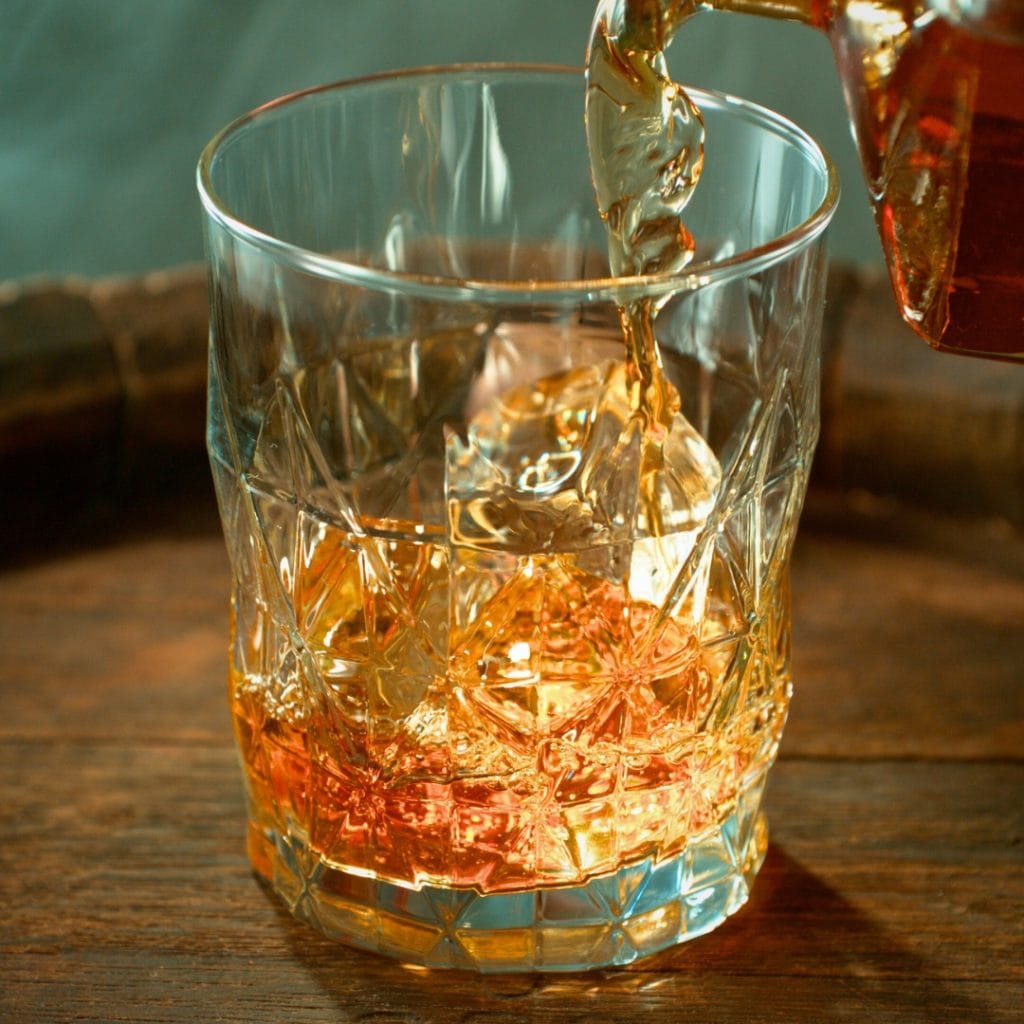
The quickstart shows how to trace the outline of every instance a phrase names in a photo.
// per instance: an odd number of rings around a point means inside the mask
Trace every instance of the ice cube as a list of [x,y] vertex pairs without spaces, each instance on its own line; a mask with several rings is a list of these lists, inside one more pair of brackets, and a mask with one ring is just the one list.
[[545,324],[504,321],[497,324],[488,337],[482,368],[475,379],[465,406],[465,417],[470,420],[490,401],[502,393],[569,370],[574,366],[596,364],[621,357],[622,343],[617,324],[550,323]]
[[[667,427],[648,428],[646,416],[636,408],[636,389],[625,361],[606,360],[560,371],[498,391],[476,407],[463,432],[449,431],[446,446],[446,494],[450,540],[454,546],[518,554],[572,552],[592,563],[600,576],[621,581],[629,575],[631,597],[659,606],[680,587],[678,578],[717,499],[722,471],[712,450],[679,410],[679,398],[670,382],[660,375],[654,384],[670,392],[661,396],[661,407],[670,411]],[[480,387],[493,390],[512,364],[504,354],[499,362],[488,355]],[[537,353],[514,364],[517,372],[543,364]],[[632,544],[632,554],[623,572],[623,547]],[[608,551],[609,559],[593,561],[596,551]]]
[[469,421],[464,433],[449,432],[446,454],[446,488],[451,539],[457,545],[525,553],[569,551],[626,540],[634,521],[641,438],[641,422],[630,411],[623,363],[608,361],[563,371],[504,391],[484,404]]

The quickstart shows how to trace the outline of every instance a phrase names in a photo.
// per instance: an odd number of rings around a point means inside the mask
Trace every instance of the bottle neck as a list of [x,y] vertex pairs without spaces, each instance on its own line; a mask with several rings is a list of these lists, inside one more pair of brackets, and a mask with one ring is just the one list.
[[820,29],[827,29],[832,19],[834,5],[833,0],[704,0],[704,6],[711,9],[736,13],[751,14],[774,19],[795,21]]

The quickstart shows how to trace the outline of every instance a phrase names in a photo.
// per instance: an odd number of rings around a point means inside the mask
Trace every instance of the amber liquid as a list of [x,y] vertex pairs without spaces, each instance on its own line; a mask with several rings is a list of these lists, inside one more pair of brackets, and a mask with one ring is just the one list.
[[[674,617],[660,622],[655,607],[567,556],[532,556],[450,630],[445,658],[445,611],[460,560],[439,543],[369,539],[355,543],[346,531],[325,527],[307,564],[299,564],[294,582],[297,603],[306,613],[305,640],[326,689],[319,693],[301,667],[271,683],[236,663],[230,696],[256,828],[301,837],[320,861],[347,871],[417,885],[425,882],[492,892],[578,882],[647,856],[677,852],[731,808],[748,767],[765,757],[777,738],[785,695],[766,688],[753,709],[718,731],[705,721],[716,700],[743,683],[729,665],[731,621],[726,607],[700,628]],[[376,547],[400,573],[408,605],[401,609],[367,584],[368,547]],[[259,661],[258,645],[274,643],[271,617],[260,610],[259,625],[234,640]],[[424,623],[414,629],[402,620],[411,612]],[[437,675],[421,672],[433,662]]]
[[[236,550],[252,553],[248,569],[236,567],[230,700],[250,795],[254,866],[272,877],[266,835],[286,836],[326,867],[416,887],[423,883],[493,892],[578,883],[648,856],[668,856],[732,812],[738,796],[773,758],[789,699],[786,543],[767,531],[720,538],[708,523],[719,483],[718,461],[680,415],[671,419],[656,467],[644,461],[646,417],[631,405],[632,386],[616,324],[591,345],[592,363],[550,372],[561,329],[515,324],[383,343],[282,386],[264,417],[252,469],[245,478]],[[308,396],[339,385],[351,399],[350,424],[374,424],[361,440],[360,471],[313,502],[297,502],[280,489],[280,452],[295,466],[305,458],[303,431],[287,396],[293,386]],[[440,366],[449,368],[449,389],[430,389],[428,396],[468,390],[471,414],[461,430],[431,433],[441,407],[409,405],[410,382]],[[381,426],[388,415],[424,439],[418,456],[430,473],[404,475]],[[756,553],[766,564],[754,628],[747,614],[751,597],[731,564],[733,551]],[[375,507],[380,515],[333,516],[317,509]],[[576,338],[571,359],[587,353],[586,339]],[[502,387],[506,374],[525,382]]]

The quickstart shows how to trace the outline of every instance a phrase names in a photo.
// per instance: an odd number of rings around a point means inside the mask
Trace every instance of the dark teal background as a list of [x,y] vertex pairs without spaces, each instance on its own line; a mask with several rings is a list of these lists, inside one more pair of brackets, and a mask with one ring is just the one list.
[[[37,275],[134,273],[202,258],[199,206],[194,187],[194,166],[202,146],[219,127],[260,103],[291,90],[381,70],[452,61],[529,60],[581,64],[595,0],[90,0],[6,0],[3,21],[4,58],[0,62],[0,280]],[[830,235],[833,257],[876,262],[879,254],[827,41],[808,28],[731,15],[699,15],[673,44],[669,64],[679,80],[733,92],[786,113],[817,137],[839,163],[845,194]]]

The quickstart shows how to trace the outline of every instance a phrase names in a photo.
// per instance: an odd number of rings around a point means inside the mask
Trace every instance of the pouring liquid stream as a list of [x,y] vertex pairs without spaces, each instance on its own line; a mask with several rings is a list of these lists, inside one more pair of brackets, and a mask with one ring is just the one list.
[[[601,0],[596,12],[587,54],[586,123],[592,178],[599,210],[607,226],[610,269],[616,277],[681,271],[693,258],[694,240],[679,218],[699,180],[703,162],[704,125],[699,111],[668,73],[665,51],[679,25],[696,10],[691,3],[670,4],[660,0]],[[667,468],[664,450],[673,433],[692,431],[680,414],[680,395],[664,375],[653,326],[661,301],[647,297],[620,306],[619,316],[624,337],[631,406],[643,424],[639,478],[640,515],[653,535],[662,535],[668,528],[657,493],[661,475]]]

